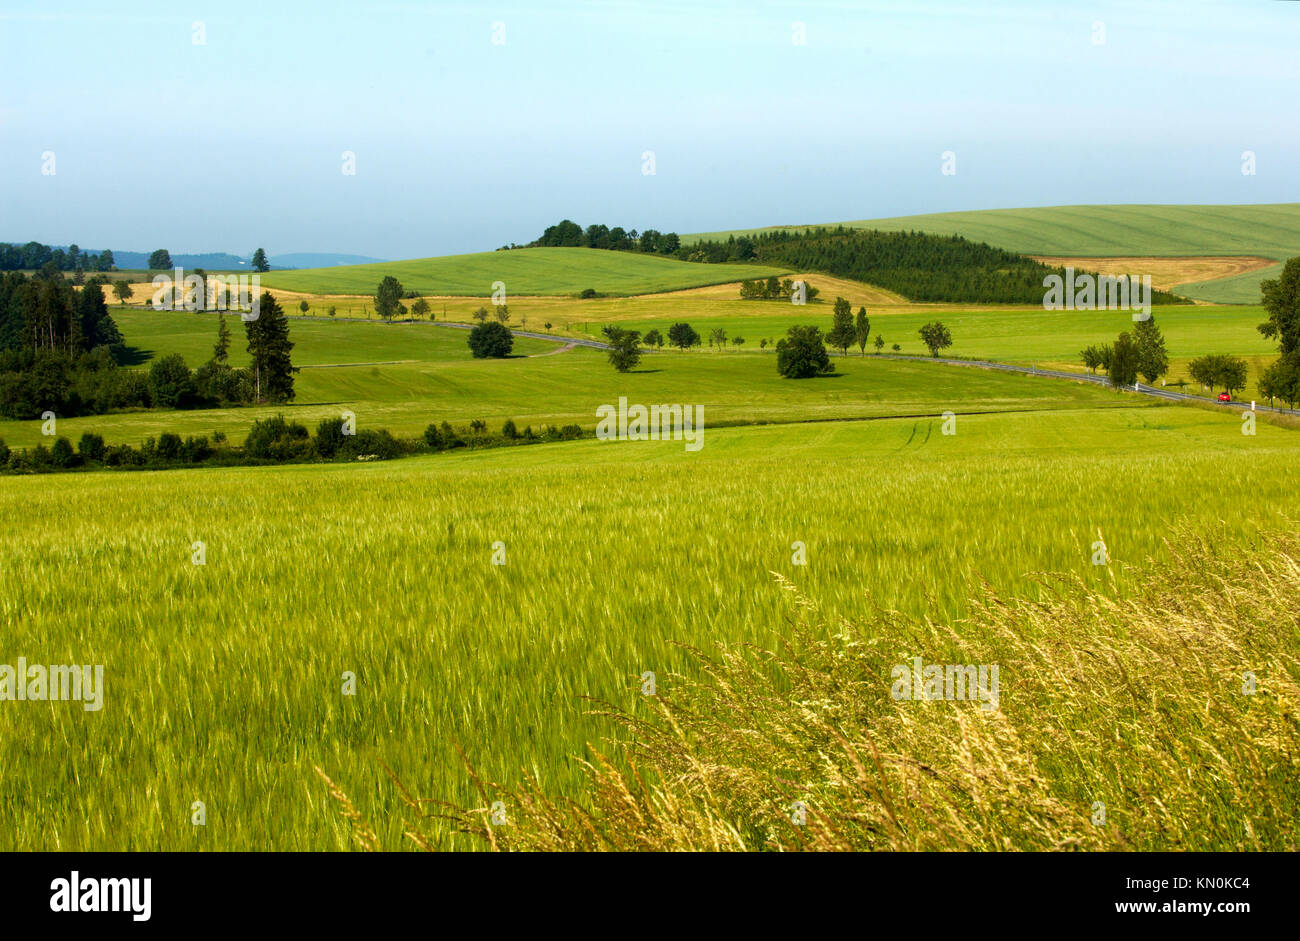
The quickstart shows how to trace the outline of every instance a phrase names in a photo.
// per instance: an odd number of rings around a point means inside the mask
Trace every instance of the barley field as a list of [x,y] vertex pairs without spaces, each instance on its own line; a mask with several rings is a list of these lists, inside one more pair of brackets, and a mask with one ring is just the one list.
[[[1137,589],[1133,572],[1169,562],[1171,547],[1233,560],[1271,530],[1293,526],[1296,432],[1261,421],[1256,437],[1242,436],[1236,416],[1172,406],[1136,409],[1081,408],[959,416],[952,436],[928,418],[709,429],[703,451],[687,454],[679,442],[580,442],[412,458],[387,464],[184,470],[0,478],[0,511],[10,521],[0,555],[1,662],[104,664],[103,709],[89,713],[75,703],[7,703],[0,711],[0,846],[6,849],[340,849],[356,846],[354,830],[314,770],[319,767],[353,800],[384,848],[405,848],[402,798],[384,766],[419,796],[474,807],[480,796],[456,746],[479,774],[510,787],[534,778],[551,793],[580,798],[586,785],[584,747],[621,735],[615,719],[592,714],[591,696],[634,709],[642,674],[652,670],[668,691],[692,661],[683,646],[774,642],[793,613],[784,579],[818,604],[829,624],[891,612],[956,626],[984,585],[1029,600],[1046,597],[1033,572],[1062,571],[1109,598]],[[438,848],[476,848],[476,837],[435,826]],[[1220,533],[1211,548],[1182,539],[1182,527]],[[195,800],[206,805],[206,827],[189,823]],[[1098,540],[1111,563],[1093,565]],[[345,674],[355,675],[355,695],[344,695]]]

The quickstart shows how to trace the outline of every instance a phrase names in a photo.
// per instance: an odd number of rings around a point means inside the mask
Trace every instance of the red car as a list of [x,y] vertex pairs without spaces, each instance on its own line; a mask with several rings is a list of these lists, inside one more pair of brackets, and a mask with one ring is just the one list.
[[1233,401],[1229,392],[1225,391],[1226,392],[1221,392],[1218,396],[1218,402],[1225,403]]

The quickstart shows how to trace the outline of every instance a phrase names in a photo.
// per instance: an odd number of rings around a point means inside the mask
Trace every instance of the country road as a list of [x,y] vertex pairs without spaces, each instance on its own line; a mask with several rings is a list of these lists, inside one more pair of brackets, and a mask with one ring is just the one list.
[[[1109,378],[1100,375],[1040,369],[1034,366],[1028,367],[990,361],[956,359],[941,357],[909,356],[890,354],[876,354],[883,358],[921,362],[932,362],[949,365],[966,366],[1086,382],[1109,387]],[[1202,397],[1138,383],[1131,388],[1125,386],[1125,391],[1134,391],[1153,397],[1173,401],[1193,401],[1208,402],[1241,409],[1252,409],[1252,404],[1248,402],[1217,403]],[[1255,404],[1252,410],[1300,416],[1300,410]]]
[[[1041,369],[991,361],[891,354],[871,354],[876,358],[980,368],[1089,383],[1109,387],[1109,378],[1100,375]],[[598,340],[516,330],[511,330],[514,335],[567,344],[567,348],[579,346],[605,350],[611,349],[609,345]],[[1134,391],[1151,397],[1174,401],[1197,401],[1219,404],[1200,396],[1137,383],[1127,391]],[[1279,414],[1300,415],[1300,410],[1254,404],[1253,410]],[[470,330],[474,324],[431,321],[431,325],[448,328]],[[1226,408],[1252,409],[1251,403],[1236,401],[1223,404]],[[853,354],[837,354],[831,351],[831,355],[851,358]],[[650,353],[664,352],[659,350],[645,350]]]

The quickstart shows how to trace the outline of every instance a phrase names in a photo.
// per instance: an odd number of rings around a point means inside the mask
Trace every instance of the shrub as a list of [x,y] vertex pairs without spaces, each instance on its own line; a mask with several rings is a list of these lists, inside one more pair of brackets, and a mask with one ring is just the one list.
[[443,436],[436,424],[430,423],[424,431],[423,436],[426,444],[431,448],[435,450],[441,450],[444,445],[444,441]]
[[348,436],[344,435],[344,421],[340,418],[326,418],[319,423],[316,433],[315,446],[317,451],[322,457],[329,458],[333,457],[345,442]]
[[4,465],[9,463],[11,452],[9,448],[3,439],[0,439],[0,465]]
[[777,342],[777,368],[780,375],[787,378],[801,379],[831,372],[833,368],[819,328],[805,325],[797,325],[789,328],[787,337]]
[[126,466],[139,466],[145,464],[145,455],[127,445],[116,445],[107,448],[104,457],[104,464],[109,467]]
[[503,425],[502,433],[504,438],[513,440],[518,438],[519,434],[516,426],[512,419],[507,419]]
[[299,423],[287,421],[281,414],[272,418],[254,422],[244,446],[246,452],[252,457],[282,461],[309,456],[311,444],[307,428]]
[[598,295],[594,288],[586,288],[581,291],[580,296],[581,299],[589,299],[596,298]]
[[156,407],[172,409],[189,407],[197,395],[194,377],[180,354],[169,354],[154,362],[149,371],[149,387],[150,399]]
[[105,446],[103,437],[97,434],[86,432],[80,438],[78,444],[78,452],[83,462],[103,463],[105,454]]
[[160,460],[171,462],[180,459],[182,455],[183,441],[177,434],[166,432],[159,436],[157,444],[157,455]]
[[444,421],[441,426],[440,431],[443,443],[443,447],[449,449],[453,448],[464,447],[465,443],[457,434],[449,422]]
[[51,454],[51,461],[53,466],[66,469],[76,465],[76,456],[71,443],[66,437],[59,436],[54,443]]
[[189,436],[181,450],[181,456],[187,463],[202,463],[213,455],[214,450],[210,445],[206,436]]
[[562,427],[559,431],[558,435],[561,440],[571,440],[580,438],[582,434],[582,430],[580,426],[576,424],[569,424]]
[[475,358],[504,358],[510,354],[513,346],[513,334],[504,324],[495,321],[478,324],[469,331],[468,344]]
[[354,435],[347,437],[341,449],[341,453],[351,458],[371,457],[381,460],[388,460],[400,456],[404,450],[400,442],[385,430],[361,429]]

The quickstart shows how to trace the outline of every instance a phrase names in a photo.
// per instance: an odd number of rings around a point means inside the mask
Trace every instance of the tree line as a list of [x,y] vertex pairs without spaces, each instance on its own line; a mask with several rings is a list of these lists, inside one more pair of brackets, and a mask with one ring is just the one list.
[[116,270],[113,252],[107,249],[100,252],[82,251],[75,242],[66,249],[53,247],[34,241],[21,245],[0,242],[0,271],[17,271],[26,270],[37,271],[49,265],[58,271],[79,272],[110,272]]
[[640,232],[635,229],[627,230],[617,226],[611,228],[603,224],[588,225],[585,229],[573,221],[566,219],[554,225],[547,227],[539,238],[530,243],[525,247],[576,247],[666,255],[678,254],[682,247],[680,238],[676,232],[661,233],[653,228]]
[[231,339],[224,315],[217,320],[218,334],[212,358],[197,370],[190,370],[179,353],[159,358],[145,371],[125,368],[119,364],[131,354],[108,310],[100,280],[94,278],[79,289],[49,265],[30,279],[19,271],[0,275],[0,415],[14,419],[35,419],[50,411],[60,418],[138,408],[194,408],[214,405],[288,401],[293,398],[293,373],[287,319],[272,295],[263,293],[257,319],[243,322],[251,366],[234,370],[227,361]]
[[508,418],[499,433],[488,430],[486,421],[474,420],[468,426],[454,427],[449,422],[431,423],[419,438],[400,438],[383,429],[354,429],[341,418],[326,418],[319,423],[313,436],[303,424],[278,415],[254,422],[242,446],[230,444],[222,431],[208,436],[182,437],[171,432],[148,438],[138,448],[125,444],[108,445],[100,434],[84,432],[75,446],[68,437],[58,436],[49,447],[42,443],[28,449],[11,449],[0,439],[0,473],[39,473],[103,468],[158,469],[200,465],[222,466],[355,461],[388,460],[411,454],[571,440],[585,436],[577,424],[520,428]]
[[[942,236],[919,232],[886,232],[839,227],[833,229],[777,230],[731,239],[727,243],[704,242],[691,246],[685,260],[751,260],[766,265],[821,272],[877,285],[914,301],[933,302],[1042,303],[1045,278],[1051,274],[1064,274],[1064,268],[1051,268],[1031,258],[956,236]],[[1153,291],[1152,304],[1183,303],[1182,299],[1166,292]]]
[[[1259,395],[1273,404],[1279,400],[1291,409],[1300,406],[1300,256],[1287,261],[1279,278],[1265,281],[1261,284],[1262,303],[1268,318],[1257,328],[1263,336],[1277,341],[1279,357],[1256,377]],[[1113,343],[1086,347],[1080,354],[1085,366],[1091,373],[1103,368],[1114,386],[1131,386],[1141,377],[1152,384],[1170,370],[1164,339],[1153,317],[1137,323],[1131,332],[1122,332]],[[1222,390],[1230,395],[1246,389],[1248,381],[1248,364],[1242,357],[1212,352],[1193,359],[1187,367],[1191,378],[1204,388]]]

